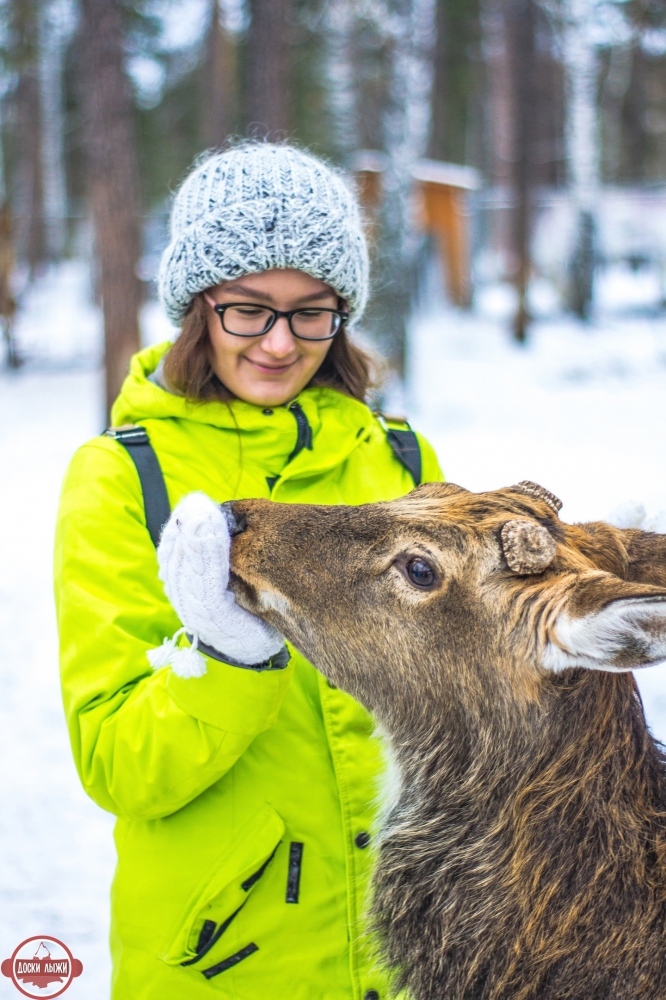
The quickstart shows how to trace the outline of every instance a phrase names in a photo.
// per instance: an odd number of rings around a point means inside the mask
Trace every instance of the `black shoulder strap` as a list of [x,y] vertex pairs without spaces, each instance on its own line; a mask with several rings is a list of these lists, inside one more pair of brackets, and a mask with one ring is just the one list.
[[151,444],[147,433],[143,427],[134,426],[123,428],[110,428],[105,431],[106,436],[113,438],[125,447],[135,464],[142,488],[147,528],[154,545],[158,545],[162,529],[169,518],[171,510],[163,474],[156,454]]
[[406,429],[402,430],[389,427],[383,414],[377,414],[379,420],[386,433],[387,440],[396,458],[411,475],[414,481],[415,486],[420,486],[422,479],[422,456],[417,436],[405,420]]

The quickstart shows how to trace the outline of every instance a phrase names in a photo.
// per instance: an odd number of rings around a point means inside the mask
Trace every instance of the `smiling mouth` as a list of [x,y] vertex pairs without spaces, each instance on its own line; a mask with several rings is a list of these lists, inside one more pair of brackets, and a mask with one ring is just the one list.
[[283,365],[269,365],[254,361],[248,358],[245,358],[254,368],[266,373],[279,374],[287,371],[295,364],[298,359]]

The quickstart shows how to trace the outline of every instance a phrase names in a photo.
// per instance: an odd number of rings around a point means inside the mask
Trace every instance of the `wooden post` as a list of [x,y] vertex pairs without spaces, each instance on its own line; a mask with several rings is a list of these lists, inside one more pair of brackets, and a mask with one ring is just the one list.
[[[413,172],[421,197],[421,225],[424,230],[433,234],[437,241],[444,279],[450,299],[455,305],[465,308],[471,304],[471,274],[468,193],[480,187],[480,176],[474,168],[425,159],[418,162]],[[375,236],[378,214],[383,196],[383,184],[382,177],[385,160],[384,154],[375,151],[361,150],[354,155],[352,162],[359,198],[366,217],[366,233],[372,245]]]
[[455,305],[467,308],[471,303],[471,277],[469,216],[467,204],[468,192],[479,187],[479,174],[472,168],[430,160],[420,160],[414,171],[414,176],[419,185],[422,199],[423,228],[434,235],[437,240],[444,277],[449,297]]
[[425,228],[434,234],[437,239],[449,295],[453,303],[459,306],[469,306],[471,298],[471,286],[468,259],[469,259],[465,212],[465,194],[458,189],[430,182],[423,182],[421,188],[423,195]]

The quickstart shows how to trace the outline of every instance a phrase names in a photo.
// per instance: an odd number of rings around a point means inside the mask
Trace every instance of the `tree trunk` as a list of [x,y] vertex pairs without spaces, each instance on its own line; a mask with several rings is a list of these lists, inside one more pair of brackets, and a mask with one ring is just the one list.
[[515,259],[514,283],[519,298],[514,322],[514,338],[521,343],[526,342],[529,319],[528,292],[532,268],[531,246],[534,186],[533,166],[534,154],[534,132],[538,111],[534,105],[537,90],[535,68],[535,0],[507,0],[507,34],[511,80],[513,131],[513,166],[512,179],[513,197],[512,224]]
[[14,256],[12,222],[9,204],[4,198],[0,210],[0,324],[6,347],[6,358],[7,366],[14,369],[20,366],[21,360],[14,337],[14,320],[17,308],[17,304],[12,292],[11,283],[15,263]]
[[491,206],[488,223],[489,230],[488,237],[493,253],[499,262],[500,274],[503,279],[513,272],[515,257],[512,245],[512,177],[513,143],[512,126],[513,116],[511,78],[507,29],[506,4],[495,0],[483,0],[481,22],[483,37],[483,51],[488,83],[486,116],[487,124],[487,139],[486,158],[494,192],[494,202]]
[[14,202],[18,256],[27,263],[31,278],[47,258],[43,213],[43,185],[41,155],[41,131],[42,112],[40,101],[38,58],[39,13],[37,0],[13,0],[8,7],[10,36],[13,43],[9,54],[10,64],[17,74],[17,84],[14,98],[17,141],[16,179],[12,198]]
[[[513,159],[512,110],[512,86],[507,29],[506,5],[493,0],[485,0],[482,9],[482,24],[484,60],[488,74],[489,166],[494,186],[506,190],[511,184],[511,166]],[[500,245],[505,246],[507,241],[502,240]]]
[[3,134],[4,101],[0,95],[0,326],[2,330],[2,337],[5,342],[6,362],[9,368],[19,368],[20,361],[14,337],[14,321],[17,305],[12,289],[12,280],[15,263],[14,237],[12,216],[5,181]]
[[18,148],[17,178],[15,194],[19,256],[27,263],[31,279],[47,258],[44,221],[43,182],[41,151],[41,112],[38,73],[34,65],[23,66],[19,78],[16,93]]
[[435,43],[434,48],[430,130],[428,146],[428,157],[438,160],[447,160],[448,109],[450,102],[448,68],[450,40],[447,36],[448,26],[448,4],[443,0],[436,0],[435,11]]
[[247,51],[247,98],[246,115],[249,126],[265,130],[269,134],[289,129],[289,66],[287,37],[289,0],[250,0],[251,21],[249,31]]
[[64,129],[63,66],[64,51],[73,26],[73,16],[68,3],[52,0],[44,4],[40,19],[39,34],[39,72],[42,119],[41,153],[42,163],[46,245],[50,259],[61,259],[65,250],[67,230],[67,193],[64,151]]
[[206,76],[206,84],[203,104],[205,115],[203,134],[206,146],[219,147],[223,145],[236,126],[237,88],[237,55],[235,42],[226,25],[218,0],[211,0],[210,21],[207,43]]
[[326,67],[328,87],[327,94],[333,128],[333,137],[336,149],[343,159],[348,162],[359,146],[358,95],[358,82],[354,64],[354,33],[358,26],[357,15],[347,0],[329,0],[325,31],[327,62]]
[[382,215],[381,249],[379,263],[383,308],[381,335],[382,346],[395,373],[403,380],[406,368],[406,326],[414,297],[416,278],[416,259],[420,240],[414,230],[412,195],[413,187],[412,171],[416,161],[425,153],[429,130],[432,77],[432,47],[434,32],[434,0],[388,0],[388,22],[391,26],[391,66],[387,109],[384,118],[384,139],[387,156],[387,166],[384,175],[385,196]]
[[84,139],[87,165],[87,190],[93,218],[105,331],[106,404],[108,413],[128,371],[130,356],[138,350],[140,342],[138,313],[141,301],[141,287],[137,272],[141,249],[138,171],[131,95],[123,64],[124,10],[120,0],[81,0],[81,77],[85,127]]
[[570,307],[582,319],[588,318],[593,298],[593,283],[596,258],[596,228],[595,213],[599,186],[597,88],[598,67],[595,48],[589,36],[592,6],[589,0],[568,0],[564,13],[564,57],[567,75],[567,154],[570,184],[576,216],[576,226],[573,251],[570,263]]

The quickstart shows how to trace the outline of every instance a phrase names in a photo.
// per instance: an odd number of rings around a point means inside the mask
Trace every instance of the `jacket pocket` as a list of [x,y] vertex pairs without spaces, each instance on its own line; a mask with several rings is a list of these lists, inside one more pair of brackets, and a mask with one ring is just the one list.
[[212,959],[217,944],[232,921],[245,904],[270,863],[284,833],[285,827],[281,818],[267,803],[238,831],[231,849],[226,851],[215,871],[195,889],[177,923],[164,938],[165,944],[159,956],[167,965],[182,966],[194,966],[207,957]]

